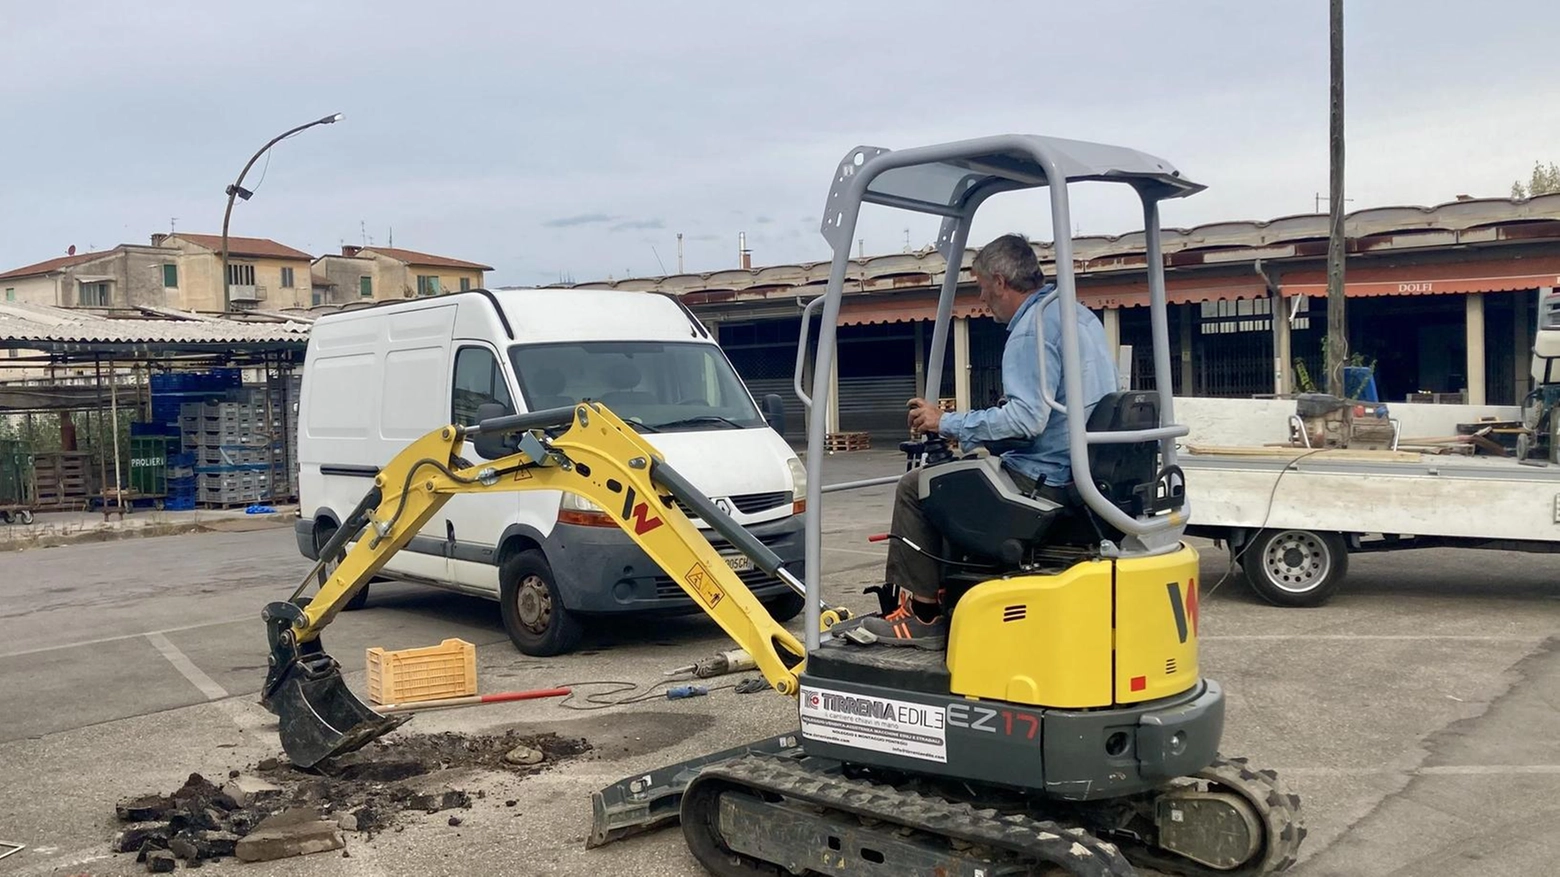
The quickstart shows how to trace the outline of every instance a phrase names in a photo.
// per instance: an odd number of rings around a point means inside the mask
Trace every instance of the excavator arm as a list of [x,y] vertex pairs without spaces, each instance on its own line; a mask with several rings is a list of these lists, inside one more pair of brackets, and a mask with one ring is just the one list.
[[[802,643],[775,621],[681,508],[687,508],[706,521],[761,568],[800,592],[804,587],[775,554],[716,507],[663,460],[638,432],[599,403],[590,403],[527,414],[487,417],[475,426],[445,426],[411,443],[377,474],[373,488],[320,552],[321,559],[289,600],[271,603],[264,609],[271,655],[261,703],[278,716],[283,748],[295,764],[305,767],[358,748],[399,725],[406,717],[380,716],[346,687],[338,663],[322,650],[318,636],[345,604],[457,494],[531,490],[564,490],[596,502],[753,660],[770,684],[781,694],[795,695],[806,652]],[[470,465],[458,456],[467,439],[490,461]],[[827,609],[825,625],[849,616],[844,609]],[[327,578],[322,571],[349,543],[353,543]],[[323,577],[312,599],[302,593]],[[551,438],[547,430],[564,430]]]

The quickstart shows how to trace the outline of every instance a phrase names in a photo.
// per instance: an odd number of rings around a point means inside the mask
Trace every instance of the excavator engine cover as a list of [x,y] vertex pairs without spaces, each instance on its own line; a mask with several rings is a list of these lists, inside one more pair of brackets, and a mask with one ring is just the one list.
[[318,637],[298,645],[290,628],[300,609],[296,604],[281,602],[268,605],[264,613],[271,641],[270,665],[261,703],[278,718],[281,742],[288,757],[295,766],[308,769],[331,757],[354,751],[405,723],[411,716],[384,716],[375,711],[355,695],[346,684],[337,661],[324,652]]

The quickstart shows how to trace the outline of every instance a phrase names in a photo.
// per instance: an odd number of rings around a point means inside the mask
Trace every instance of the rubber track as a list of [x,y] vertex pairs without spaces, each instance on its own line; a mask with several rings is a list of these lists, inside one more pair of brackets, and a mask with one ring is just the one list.
[[1296,863],[1300,845],[1307,833],[1302,817],[1299,796],[1290,792],[1272,769],[1252,770],[1246,757],[1221,758],[1192,777],[1196,779],[1213,782],[1231,789],[1248,801],[1257,811],[1264,829],[1264,851],[1258,859],[1234,870],[1221,870],[1204,867],[1180,857],[1138,849],[1128,849],[1128,855],[1136,864],[1187,877],[1256,877],[1286,871]]
[[752,755],[707,767],[694,782],[699,784],[714,778],[738,786],[771,792],[792,799],[967,842],[995,847],[1055,865],[1078,877],[1137,877],[1138,873],[1114,844],[1099,839],[1080,828],[1065,828],[1055,823],[951,801],[883,785],[815,772],[786,757]]

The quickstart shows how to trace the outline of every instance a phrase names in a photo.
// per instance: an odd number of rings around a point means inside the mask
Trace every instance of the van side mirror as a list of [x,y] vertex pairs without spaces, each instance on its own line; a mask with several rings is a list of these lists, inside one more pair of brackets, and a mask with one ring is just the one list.
[[[480,433],[470,440],[478,455],[487,460],[497,459],[508,455],[518,444],[514,439],[514,434],[498,434]],[[505,416],[510,413],[505,406],[494,403],[484,403],[477,408],[477,419],[479,423],[493,418]]]
[[763,400],[763,406],[765,419],[773,430],[783,436],[785,432],[785,414],[783,400],[780,395],[771,393],[766,395]]

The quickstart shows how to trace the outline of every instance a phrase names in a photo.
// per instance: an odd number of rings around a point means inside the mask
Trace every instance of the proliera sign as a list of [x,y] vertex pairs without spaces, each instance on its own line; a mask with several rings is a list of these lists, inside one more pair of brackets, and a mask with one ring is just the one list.
[[943,708],[912,702],[806,687],[801,690],[800,718],[803,737],[821,742],[900,755],[907,757],[946,763],[946,714]]

